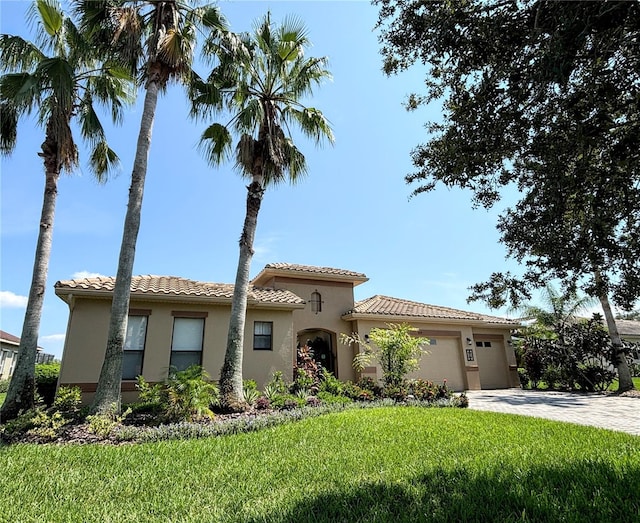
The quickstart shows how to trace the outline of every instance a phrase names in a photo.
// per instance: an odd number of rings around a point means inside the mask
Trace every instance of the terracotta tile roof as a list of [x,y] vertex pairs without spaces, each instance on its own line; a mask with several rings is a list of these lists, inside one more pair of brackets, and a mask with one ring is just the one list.
[[616,320],[616,324],[618,328],[619,334],[623,336],[640,336],[640,321],[630,320]]
[[5,341],[10,343],[14,343],[19,345],[20,341],[20,338],[4,331],[0,330],[0,340]]
[[297,264],[283,263],[271,263],[266,265],[258,275],[253,279],[253,283],[258,285],[263,284],[271,285],[272,278],[285,277],[310,280],[332,281],[350,283],[355,286],[367,281],[368,279],[365,274],[353,271],[328,267],[323,267]]
[[265,265],[265,269],[275,269],[296,272],[303,272],[315,274],[333,275],[360,278],[366,278],[366,275],[362,273],[336,268],[312,266],[307,265],[284,263],[270,263]]
[[347,312],[347,315],[352,314],[378,315],[389,316],[458,320],[473,321],[479,321],[487,323],[510,325],[516,326],[520,323],[513,320],[455,309],[446,307],[427,304],[380,295],[377,295],[370,298],[356,302],[353,309]]
[[[202,282],[174,276],[163,276],[145,275],[145,276],[132,276],[131,291],[132,295],[167,296],[188,296],[210,298],[232,299],[234,285],[228,284]],[[110,293],[114,291],[115,277],[95,277],[81,279],[60,281],[55,284],[56,294],[64,294],[63,290],[72,291],[93,291]],[[306,303],[302,299],[290,291],[256,287],[251,286],[249,292],[249,300],[262,303],[299,304]]]

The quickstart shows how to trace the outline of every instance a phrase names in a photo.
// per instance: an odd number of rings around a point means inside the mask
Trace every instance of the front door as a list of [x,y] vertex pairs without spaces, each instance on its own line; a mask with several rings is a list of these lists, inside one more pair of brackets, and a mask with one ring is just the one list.
[[335,357],[333,353],[330,334],[323,331],[306,331],[298,333],[298,343],[302,346],[308,345],[311,350],[315,362],[334,375],[336,374],[335,361]]

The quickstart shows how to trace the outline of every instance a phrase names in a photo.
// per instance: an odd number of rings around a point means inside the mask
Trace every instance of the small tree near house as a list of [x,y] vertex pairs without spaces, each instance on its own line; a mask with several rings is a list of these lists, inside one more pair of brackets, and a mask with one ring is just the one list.
[[410,372],[418,369],[420,357],[428,352],[421,347],[431,341],[427,338],[415,336],[417,329],[406,323],[398,324],[388,323],[386,328],[374,328],[369,332],[368,339],[363,339],[357,332],[350,335],[341,334],[341,342],[350,346],[355,343],[359,345],[361,350],[354,358],[353,365],[354,369],[361,371],[375,358],[379,363],[383,373],[383,380],[386,385],[400,385],[404,380],[406,375]]

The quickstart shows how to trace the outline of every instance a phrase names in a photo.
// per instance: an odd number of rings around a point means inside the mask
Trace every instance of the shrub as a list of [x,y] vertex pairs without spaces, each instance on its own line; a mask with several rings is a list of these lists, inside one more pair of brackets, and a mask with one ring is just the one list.
[[344,395],[335,395],[327,391],[321,391],[317,394],[317,398],[324,404],[330,405],[331,404],[340,404],[349,403],[353,402],[353,400]]
[[408,382],[409,392],[415,399],[423,401],[430,401],[436,398],[439,392],[438,386],[427,380],[418,379]]
[[401,402],[406,401],[409,395],[408,388],[403,384],[387,383],[383,390],[383,397],[387,398],[392,399],[397,402]]
[[63,416],[69,418],[75,417],[80,410],[81,402],[81,390],[78,386],[70,387],[63,386],[58,389],[52,408]]
[[562,378],[562,374],[561,370],[558,366],[554,365],[548,365],[544,370],[543,374],[542,379],[546,382],[548,389],[555,389],[558,384]]
[[257,387],[255,380],[245,380],[243,384],[243,398],[246,403],[251,406],[254,405],[260,396],[260,393]]
[[338,396],[342,394],[343,388],[343,383],[339,380],[330,372],[325,369],[322,369],[320,385],[319,386],[319,391],[328,393],[334,395]]
[[580,365],[576,380],[579,387],[583,390],[588,392],[601,391],[607,390],[607,389],[612,383],[616,375],[613,371],[604,368],[597,364],[589,364],[585,365]]
[[9,385],[9,380],[0,380],[0,393],[5,393],[8,391]]
[[358,380],[357,385],[362,389],[370,392],[373,397],[380,398],[383,396],[383,388],[379,384],[374,378],[368,376],[364,376]]
[[112,433],[131,412],[131,409],[128,409],[120,415],[117,415],[117,409],[114,404],[110,410],[99,414],[87,416],[87,421],[89,425],[87,430],[92,433],[105,438],[109,437]]
[[46,406],[51,406],[54,402],[57,384],[60,372],[60,363],[48,363],[44,364],[37,364],[35,367],[35,377],[36,391],[41,397]]
[[530,379],[533,388],[537,388],[540,380],[541,380],[545,369],[544,354],[544,346],[550,342],[547,340],[539,340],[534,338],[530,338],[525,341],[524,348],[524,353],[523,357],[524,367]]
[[266,410],[270,408],[270,401],[267,397],[263,396],[261,396],[256,400],[255,404],[255,408],[258,410]]
[[219,391],[216,384],[208,380],[209,376],[199,365],[193,365],[184,370],[178,371],[172,368],[166,383],[167,404],[166,415],[169,420],[176,421],[191,421],[215,417],[210,407],[217,403],[219,398]]
[[343,394],[347,397],[354,400],[363,401],[372,401],[374,398],[374,394],[370,391],[362,388],[350,381],[344,383],[343,390]]
[[517,370],[521,387],[524,389],[530,388],[530,381],[529,376],[527,372],[524,368],[518,368]]

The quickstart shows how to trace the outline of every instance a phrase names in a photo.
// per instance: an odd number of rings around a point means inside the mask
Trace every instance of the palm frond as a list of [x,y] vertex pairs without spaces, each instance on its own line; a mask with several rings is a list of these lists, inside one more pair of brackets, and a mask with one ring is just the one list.
[[16,146],[17,134],[18,114],[14,107],[10,104],[0,102],[0,154],[6,156],[10,154]]
[[101,140],[96,142],[91,152],[90,159],[90,164],[93,171],[94,171],[99,182],[103,183],[106,181],[109,174],[117,169],[120,163],[117,154],[110,148],[105,140]]
[[228,159],[231,151],[232,141],[232,136],[228,129],[224,126],[218,123],[214,123],[207,128],[202,135],[198,147],[204,154],[207,161],[213,166],[219,165]]
[[40,78],[32,74],[26,72],[22,73],[5,74],[0,79],[0,101],[5,104],[10,104],[13,109],[19,114],[29,114],[40,102],[43,91],[47,87],[40,84]]
[[103,127],[98,116],[95,111],[93,106],[91,92],[87,90],[81,104],[78,113],[78,119],[80,126],[82,138],[94,145],[98,142],[103,142],[105,137]]
[[5,72],[30,71],[34,69],[38,62],[45,58],[45,54],[36,46],[32,43],[18,36],[3,34],[0,37],[0,71]]
[[292,117],[298,124],[299,128],[307,137],[312,138],[317,145],[326,140],[330,143],[334,143],[334,135],[330,124],[321,111],[315,108],[291,109],[286,110],[285,114]]

